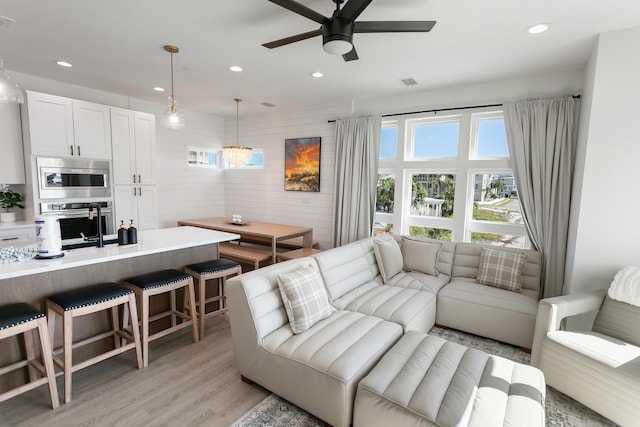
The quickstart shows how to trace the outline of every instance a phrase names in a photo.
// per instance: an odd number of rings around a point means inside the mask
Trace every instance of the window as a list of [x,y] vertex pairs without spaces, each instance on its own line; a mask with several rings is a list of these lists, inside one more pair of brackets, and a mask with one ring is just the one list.
[[217,157],[216,153],[217,149],[209,148],[191,147],[191,146],[187,148],[187,166],[206,167],[210,167],[214,168],[217,167]]
[[380,150],[380,159],[395,159],[397,156],[397,148],[398,130],[397,126],[394,121],[394,123],[388,123],[382,127],[381,131]]
[[458,153],[459,127],[459,121],[456,119],[439,122],[431,121],[416,121],[412,123],[411,158],[416,159],[457,157]]
[[524,248],[530,247],[522,217],[517,189],[510,163],[502,111],[485,109],[460,111],[446,117],[441,116],[401,118],[383,125],[383,129],[393,129],[397,140],[396,151],[404,154],[403,158],[384,160],[382,152],[378,177],[378,197],[375,216],[374,233],[393,232],[450,241],[461,241]]
[[[234,169],[260,169],[264,168],[264,154],[263,149],[252,149],[252,155],[249,161],[245,164],[234,167]],[[230,166],[225,160],[225,168],[229,168]]]

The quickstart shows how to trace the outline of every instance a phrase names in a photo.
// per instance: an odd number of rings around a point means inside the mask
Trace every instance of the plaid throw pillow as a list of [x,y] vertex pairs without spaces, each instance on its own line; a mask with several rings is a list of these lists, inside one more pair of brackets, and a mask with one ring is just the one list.
[[527,254],[509,252],[489,249],[483,247],[481,250],[480,263],[477,276],[477,283],[517,292],[520,292],[522,288],[522,274],[527,261]]
[[329,304],[328,295],[322,278],[318,270],[312,266],[301,268],[290,273],[283,273],[278,276],[278,284],[279,288],[289,320],[290,326],[294,334],[298,334],[306,330],[319,321],[331,315],[331,305]]

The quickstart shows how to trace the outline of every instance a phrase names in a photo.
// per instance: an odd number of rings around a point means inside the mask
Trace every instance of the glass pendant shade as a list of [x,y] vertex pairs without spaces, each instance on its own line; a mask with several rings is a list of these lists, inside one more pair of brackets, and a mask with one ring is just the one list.
[[239,145],[239,103],[241,99],[236,98],[236,118],[236,145],[223,147],[223,159],[232,167],[247,164],[252,156],[252,149],[249,147]]
[[183,113],[178,109],[174,96],[169,97],[170,102],[167,109],[163,115],[161,121],[161,126],[166,128],[173,129],[180,129],[184,127],[186,123]]
[[3,64],[3,60],[0,59],[0,102],[24,103],[24,94],[20,87],[7,76]]
[[161,126],[165,128],[174,129],[180,129],[186,126],[186,122],[183,114],[178,107],[178,103],[175,98],[174,91],[173,62],[173,54],[179,52],[179,48],[171,45],[165,45],[164,49],[171,54],[171,94],[169,98],[169,105],[161,119]]

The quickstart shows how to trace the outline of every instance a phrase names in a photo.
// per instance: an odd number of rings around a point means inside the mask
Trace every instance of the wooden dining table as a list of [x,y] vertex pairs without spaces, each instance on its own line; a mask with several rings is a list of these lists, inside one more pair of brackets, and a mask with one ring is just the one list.
[[213,217],[178,221],[179,226],[191,226],[233,233],[240,235],[242,240],[254,242],[263,242],[266,244],[271,244],[272,250],[272,262],[275,263],[277,254],[276,250],[278,242],[284,240],[298,237],[302,237],[302,246],[305,248],[311,248],[313,243],[313,229],[309,227],[305,227],[247,220],[245,220],[241,223],[233,223],[230,218],[222,217]]

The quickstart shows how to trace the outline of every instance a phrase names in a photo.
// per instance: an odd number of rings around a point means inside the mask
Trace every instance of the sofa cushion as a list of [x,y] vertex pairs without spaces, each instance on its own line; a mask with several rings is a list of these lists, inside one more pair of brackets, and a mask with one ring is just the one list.
[[480,261],[477,277],[477,282],[481,284],[495,287],[512,291],[520,292],[522,285],[522,273],[526,263],[527,255],[510,252],[498,251],[483,247],[481,250]]
[[292,331],[296,334],[300,333],[306,330],[317,322],[331,315],[331,305],[329,304],[328,297],[321,275],[315,266],[310,265],[291,272],[285,273],[278,275],[278,284],[279,288]]
[[595,319],[592,330],[609,336],[617,338],[626,342],[640,346],[640,307],[615,300],[606,295],[602,306]]
[[397,243],[393,238],[389,238],[385,239],[374,239],[374,252],[380,273],[385,283],[402,270],[403,266],[403,255],[400,248]]
[[415,271],[406,272],[402,271],[389,280],[385,285],[426,291],[435,294],[449,281],[449,277],[441,274],[434,276]]
[[433,243],[415,240],[403,237],[402,242],[402,248],[403,270],[408,271],[415,271],[424,273],[433,276],[437,276],[438,272],[436,266],[438,259],[439,253],[442,247],[442,243]]

